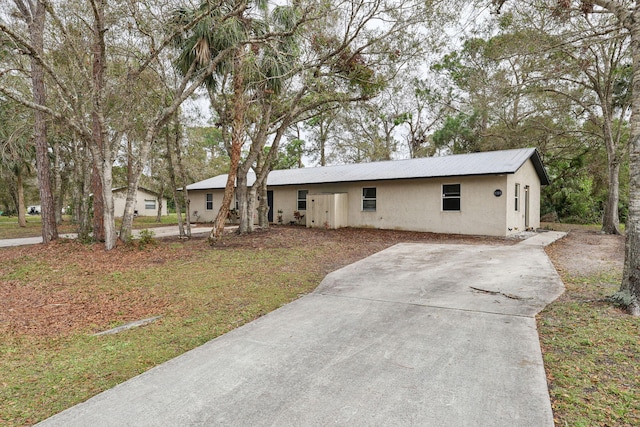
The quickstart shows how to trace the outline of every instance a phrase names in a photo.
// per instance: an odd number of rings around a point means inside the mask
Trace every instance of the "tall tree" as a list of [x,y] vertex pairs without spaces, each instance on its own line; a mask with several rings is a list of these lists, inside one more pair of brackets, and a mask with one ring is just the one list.
[[[632,58],[632,80],[631,103],[629,162],[630,174],[629,199],[629,211],[626,228],[625,263],[623,277],[620,290],[617,295],[619,301],[626,305],[630,313],[636,316],[640,316],[640,4],[632,0],[581,0],[575,1],[565,0],[560,2],[552,4],[542,1],[536,3],[559,13],[580,13],[584,14],[601,13],[609,13],[615,17],[617,24],[628,32],[630,39],[630,50]],[[499,12],[506,0],[493,0]]]
[[[287,70],[283,67],[283,58],[290,58],[292,54],[283,41],[293,37],[297,26],[305,19],[302,14],[294,14],[292,6],[276,6],[271,11],[268,2],[248,2],[240,0],[223,3],[220,9],[213,10],[208,18],[178,41],[181,45],[182,53],[177,63],[178,68],[185,74],[188,63],[217,54],[221,48],[228,49],[231,53],[206,83],[211,102],[220,119],[230,161],[228,177],[222,203],[214,222],[209,240],[215,242],[222,232],[231,208],[237,182],[237,188],[246,189],[246,177],[253,161],[241,162],[242,149],[248,139],[246,117],[252,98],[265,93],[274,94],[281,87],[278,81]],[[228,10],[236,10],[235,15],[219,24],[220,14]],[[253,160],[260,152],[252,146],[248,155]],[[241,211],[245,211],[247,198],[240,196]],[[243,216],[241,223],[247,225],[249,221]]]
[[[605,23],[613,18],[603,15],[592,17],[581,14],[569,19],[549,19],[548,13],[525,2],[517,2],[505,13],[489,21],[494,25],[486,38],[472,38],[467,40],[460,51],[450,54],[434,67],[437,71],[445,71],[460,91],[470,93],[467,97],[459,96],[459,108],[464,111],[450,115],[439,130],[433,136],[438,145],[460,150],[498,149],[534,145],[543,150],[548,164],[566,165],[567,142],[573,141],[575,161],[581,160],[583,144],[568,135],[579,135],[585,141],[593,141],[596,135],[606,152],[596,147],[596,153],[606,153],[608,173],[596,173],[596,182],[601,176],[608,182],[602,229],[616,233],[618,226],[618,203],[619,169],[625,154],[625,130],[628,117],[627,94],[624,75],[628,38],[618,29]],[[602,196],[598,187],[591,186],[590,202],[595,205]],[[579,179],[565,179],[565,183],[580,184]],[[572,198],[577,208],[585,203]],[[584,121],[592,122],[598,126],[583,126]],[[563,207],[552,203],[565,212],[574,211]],[[581,171],[569,169],[577,178]],[[602,26],[608,26],[611,31],[602,32]]]
[[565,97],[578,108],[582,110],[582,116],[596,127],[582,126],[582,134],[597,129],[597,135],[606,152],[607,197],[604,206],[602,225],[603,233],[619,234],[619,204],[620,170],[627,151],[626,127],[628,122],[630,110],[630,83],[631,59],[628,53],[629,41],[627,33],[615,23],[615,19],[610,15],[601,15],[582,14],[563,20],[559,33],[552,38],[553,45],[546,49],[544,56],[550,60],[542,64],[544,74],[540,89]]
[[[47,243],[58,238],[58,233],[55,215],[55,202],[51,186],[51,178],[49,156],[49,147],[47,137],[47,116],[42,110],[34,109],[34,139],[36,155],[36,164],[40,197],[42,224],[42,231],[43,243]],[[44,39],[47,2],[40,0],[13,0],[20,17],[28,26],[29,42],[28,48],[31,49],[31,76],[33,103],[39,106],[46,106],[45,71],[42,63],[36,58],[44,56]]]
[[[0,21],[0,32],[14,44],[20,46],[18,58],[25,56],[41,66],[51,87],[50,93],[56,97],[48,105],[28,100],[7,79],[6,66],[0,73],[0,93],[37,111],[66,123],[88,147],[101,191],[94,191],[94,210],[101,194],[104,206],[101,216],[99,206],[97,214],[100,224],[94,227],[94,234],[99,235],[103,225],[105,246],[108,251],[116,245],[116,234],[111,190],[113,163],[124,137],[130,130],[133,122],[142,129],[135,167],[130,176],[126,209],[119,237],[126,239],[130,237],[133,212],[131,201],[156,136],[179,108],[213,71],[224,54],[212,58],[203,66],[190,68],[187,74],[176,82],[165,86],[161,66],[169,60],[169,47],[174,36],[191,28],[207,15],[210,9],[216,7],[216,2],[207,2],[203,10],[170,26],[158,12],[166,6],[162,0],[150,0],[142,6],[135,1],[112,2],[96,1],[67,3],[45,2],[47,7],[41,10],[51,15],[47,53],[42,55],[16,23]],[[139,105],[154,105],[152,113],[141,115],[135,110]],[[162,102],[151,100],[158,95],[154,90],[156,86],[168,89],[162,93]],[[67,53],[56,57],[54,51]]]
[[[409,58],[418,56],[424,46],[416,38],[416,24],[425,22],[424,18],[427,10],[433,11],[431,1],[427,5],[410,1],[396,3],[392,6],[383,2],[366,2],[356,1],[325,5],[319,11],[322,15],[310,25],[301,29],[307,42],[300,44],[300,59],[291,70],[292,78],[282,79],[284,89],[279,96],[260,98],[267,103],[261,110],[272,112],[272,118],[266,123],[267,116],[263,114],[261,125],[256,127],[252,142],[258,145],[257,154],[263,151],[258,147],[270,146],[267,156],[256,156],[253,168],[256,174],[256,180],[250,191],[252,195],[262,194],[261,200],[265,201],[267,177],[274,164],[281,141],[290,127],[300,122],[307,122],[319,112],[328,112],[327,108],[346,105],[374,98]],[[262,227],[269,226],[265,215],[260,215],[259,222]],[[249,202],[246,216],[251,217],[254,211],[253,205]],[[376,26],[371,23],[385,21],[386,25]],[[339,22],[346,22],[345,26],[335,25]]]

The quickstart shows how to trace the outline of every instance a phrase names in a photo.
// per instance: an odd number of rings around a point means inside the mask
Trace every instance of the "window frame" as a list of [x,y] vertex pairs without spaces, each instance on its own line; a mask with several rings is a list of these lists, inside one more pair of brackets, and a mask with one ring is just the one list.
[[[361,208],[363,212],[377,212],[377,187],[362,187],[362,197]],[[373,190],[373,198],[370,194],[368,195],[366,194],[367,190]],[[371,204],[372,202],[373,206],[365,206]]]
[[[442,212],[461,212],[461,183],[453,183],[451,184],[442,184],[441,189],[442,202],[441,205]],[[457,199],[457,204],[454,203],[453,209],[449,204],[448,201],[453,201]],[[457,192],[451,191],[451,187],[457,187]]]
[[144,199],[145,209],[146,210],[156,210],[157,208],[157,200],[155,199]]
[[213,193],[206,193],[205,196],[205,210],[213,210]]
[[520,183],[515,183],[515,193],[514,197],[515,207],[515,211],[518,212],[520,211]]
[[[309,189],[298,189],[297,192],[296,206],[298,211],[306,211],[307,209],[307,203],[306,198],[309,193]],[[301,192],[304,192],[304,198],[301,198]]]

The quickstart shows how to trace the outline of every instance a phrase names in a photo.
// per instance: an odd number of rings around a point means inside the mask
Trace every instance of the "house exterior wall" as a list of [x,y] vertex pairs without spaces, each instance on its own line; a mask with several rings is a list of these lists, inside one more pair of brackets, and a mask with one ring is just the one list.
[[[153,216],[157,215],[158,201],[157,195],[142,190],[138,190],[134,204],[134,212],[137,211],[137,214],[141,216]],[[114,213],[116,217],[122,217],[124,213],[127,191],[125,190],[113,192],[114,204]],[[162,198],[162,215],[168,215],[167,206],[167,198]],[[154,209],[146,209],[147,201],[154,200]]]
[[[212,222],[215,218],[222,203],[224,192],[224,190],[218,189],[214,190],[189,191],[188,197],[190,202],[189,206],[191,219],[192,222]],[[212,201],[209,205],[209,210],[207,203],[207,194],[211,194]]]
[[[508,203],[507,208],[507,227],[509,232],[519,232],[531,228],[535,229],[540,227],[541,186],[540,181],[531,161],[524,164],[514,175],[508,175],[507,190]],[[526,192],[527,186],[529,195],[528,199],[529,221],[528,228],[526,222]],[[516,184],[519,188],[518,207],[516,211]]]
[[[497,198],[492,194],[496,188],[505,187],[506,176],[500,177],[462,177],[447,179],[432,179],[381,181],[312,186],[307,186],[310,195],[322,192],[339,192],[348,194],[348,225],[354,227],[408,230],[458,234],[505,235],[505,197]],[[459,211],[442,211],[442,184],[460,184],[460,202],[461,206]],[[376,188],[376,211],[363,211],[363,188]],[[276,209],[282,209],[286,218],[287,208],[276,205]],[[299,188],[293,188],[288,192],[295,194]],[[288,191],[283,188],[280,192]]]
[[[457,234],[504,236],[525,230],[525,187],[529,185],[529,228],[538,228],[540,223],[540,182],[532,162],[528,161],[514,174],[482,176],[467,176],[447,178],[433,178],[345,183],[336,183],[269,187],[273,192],[274,218],[278,218],[278,211],[282,210],[283,223],[295,222],[294,211],[306,215],[301,224],[319,226],[308,222],[311,212],[298,208],[298,190],[307,190],[309,196],[325,193],[344,193],[339,203],[346,203],[347,225],[352,227],[379,228]],[[212,222],[222,202],[223,189],[210,190],[193,190],[189,192],[191,212],[198,211],[199,222]],[[443,211],[443,185],[460,184],[460,211]],[[363,188],[376,188],[376,211],[363,211]],[[520,184],[520,210],[515,210],[515,183]],[[206,193],[211,194],[212,201],[210,210],[206,209]],[[493,193],[498,189],[502,193],[499,197]],[[307,209],[312,208],[307,200]]]

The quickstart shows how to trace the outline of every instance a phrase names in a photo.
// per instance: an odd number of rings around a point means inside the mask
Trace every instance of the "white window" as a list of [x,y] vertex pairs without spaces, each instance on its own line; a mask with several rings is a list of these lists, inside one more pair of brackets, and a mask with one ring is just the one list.
[[442,184],[442,211],[461,211],[461,188],[460,184]]
[[213,210],[213,197],[212,193],[207,193],[206,196],[206,210]]
[[515,185],[515,211],[519,211],[520,209],[520,185],[521,184],[517,183]]
[[156,200],[152,199],[145,199],[145,210],[155,210],[156,208]]
[[367,188],[363,188],[362,195],[362,211],[376,211],[377,198],[376,197],[376,187],[369,187]]
[[297,210],[299,211],[308,209],[307,208],[307,204],[306,199],[308,192],[308,190],[298,190],[297,193]]

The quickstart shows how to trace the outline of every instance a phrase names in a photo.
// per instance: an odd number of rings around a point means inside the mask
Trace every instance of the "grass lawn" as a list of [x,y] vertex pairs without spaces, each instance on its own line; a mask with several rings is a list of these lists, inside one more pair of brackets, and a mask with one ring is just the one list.
[[[30,298],[39,310],[49,311],[51,316],[37,321],[25,316],[17,328],[4,327],[0,321],[0,425],[18,426],[39,421],[268,312],[316,288],[324,272],[306,268],[307,260],[316,256],[316,249],[300,247],[257,251],[252,248],[218,250],[207,247],[204,242],[169,243],[142,251],[124,247],[106,254],[101,247],[88,248],[76,242],[57,243],[58,249],[46,254],[25,250],[13,258],[0,260],[0,276],[7,277],[10,285],[29,289]],[[133,320],[163,314],[162,319],[155,324],[115,335],[95,337],[93,333]],[[101,307],[99,311],[109,314],[74,319],[73,312],[67,314],[67,305],[89,307],[95,298]],[[125,262],[122,258],[137,258],[139,262]],[[14,300],[20,292],[12,292]]]
[[[606,297],[611,295],[619,289],[621,279],[624,241],[623,237],[571,233],[566,239],[549,247],[547,251],[558,270],[566,287],[565,293],[538,315],[538,327],[556,426],[640,426],[640,319],[629,316],[606,301]],[[611,260],[602,250],[602,246],[617,240],[617,259]],[[582,250],[575,242],[581,238]]]

